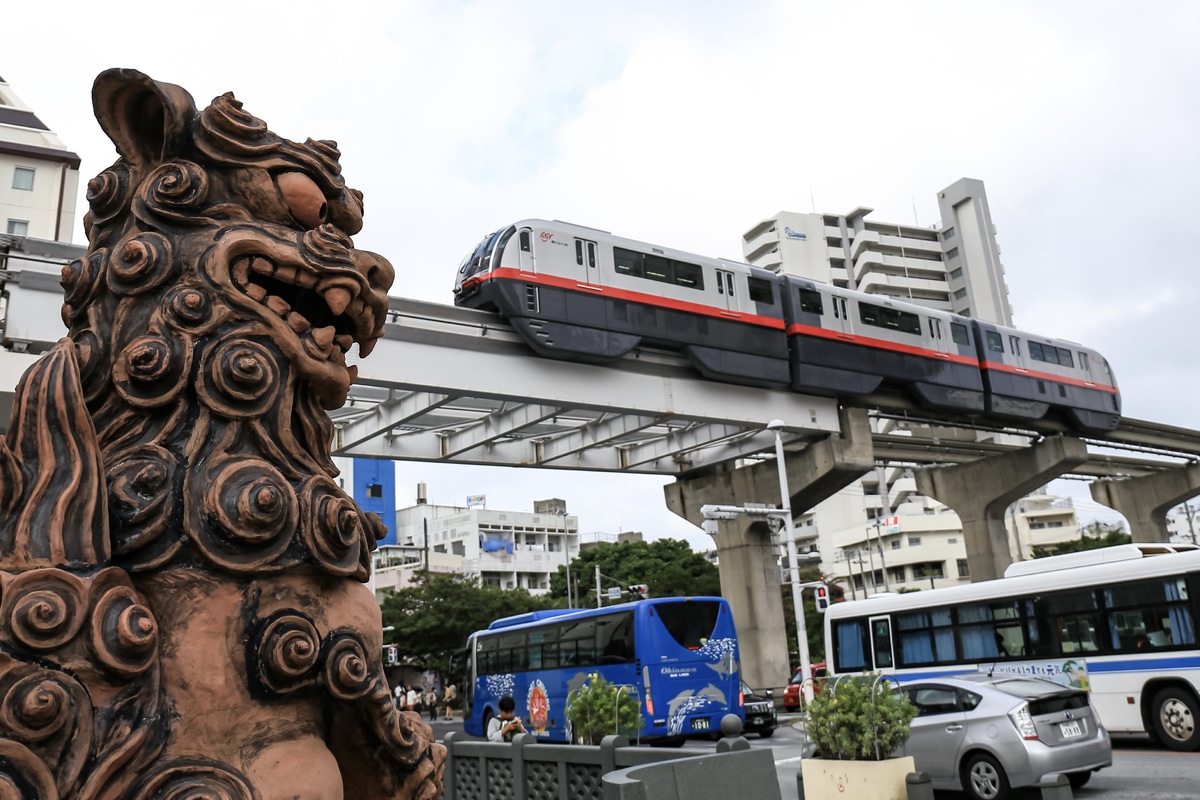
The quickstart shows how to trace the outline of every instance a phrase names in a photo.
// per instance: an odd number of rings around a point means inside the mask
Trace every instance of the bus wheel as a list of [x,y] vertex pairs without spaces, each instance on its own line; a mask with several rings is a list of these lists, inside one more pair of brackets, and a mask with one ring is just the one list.
[[1188,691],[1174,687],[1169,687],[1157,692],[1153,702],[1153,720],[1156,734],[1161,742],[1170,749],[1178,751],[1194,751],[1200,748],[1200,733],[1197,729],[1197,719],[1200,715],[1196,698]]

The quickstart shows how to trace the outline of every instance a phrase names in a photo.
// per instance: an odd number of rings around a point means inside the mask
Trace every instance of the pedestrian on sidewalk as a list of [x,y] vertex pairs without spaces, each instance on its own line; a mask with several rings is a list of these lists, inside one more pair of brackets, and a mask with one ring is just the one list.
[[430,721],[435,721],[437,718],[437,694],[432,685],[427,688],[424,698],[424,701],[427,707]]

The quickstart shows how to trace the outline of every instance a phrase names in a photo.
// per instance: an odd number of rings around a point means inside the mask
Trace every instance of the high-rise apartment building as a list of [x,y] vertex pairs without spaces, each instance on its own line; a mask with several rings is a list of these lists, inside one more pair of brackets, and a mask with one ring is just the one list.
[[798,275],[863,292],[887,296],[1011,326],[1012,314],[993,225],[982,181],[963,178],[938,193],[941,226],[926,227],[868,219],[873,209],[861,206],[846,214],[781,212],[753,226],[742,237],[743,254],[748,263],[774,271]]
[[[941,224],[929,226],[871,220],[872,208],[858,207],[846,214],[780,212],[748,229],[742,236],[743,258],[755,266],[1011,326],[1012,313],[997,241],[983,182],[964,177],[937,193]],[[970,581],[964,543],[958,515],[937,501],[917,493],[912,470],[892,465],[877,469],[797,519],[796,526],[815,528],[824,572],[849,586],[852,594],[899,588],[925,588]],[[1078,525],[1070,501],[1038,495],[1038,503],[1028,498],[1013,510],[1011,534],[1014,558],[1028,557],[1032,545],[1078,536]],[[946,435],[997,439],[1001,434],[947,430]],[[883,432],[891,423],[876,419],[876,427]]]
[[69,241],[74,233],[76,196],[78,191],[80,159],[24,104],[4,79],[0,76],[0,234],[56,241]]

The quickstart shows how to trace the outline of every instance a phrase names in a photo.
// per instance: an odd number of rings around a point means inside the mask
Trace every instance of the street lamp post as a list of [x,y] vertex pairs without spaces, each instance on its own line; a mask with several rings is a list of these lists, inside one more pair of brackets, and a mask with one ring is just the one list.
[[806,703],[812,699],[811,674],[811,666],[803,604],[797,552],[793,529],[793,518],[791,508],[783,443],[780,432],[785,423],[780,419],[768,421],[767,428],[775,433],[775,448],[781,495],[781,506],[783,513],[783,528],[789,563],[789,575],[793,600],[802,678],[802,688]]

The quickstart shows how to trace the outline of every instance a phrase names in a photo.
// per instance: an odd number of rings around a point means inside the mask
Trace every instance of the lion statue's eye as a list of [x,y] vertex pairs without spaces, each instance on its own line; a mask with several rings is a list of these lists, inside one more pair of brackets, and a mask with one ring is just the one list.
[[276,177],[276,181],[279,191],[293,218],[304,227],[311,229],[315,228],[327,221],[329,211],[325,196],[313,180],[298,172],[285,172]]

